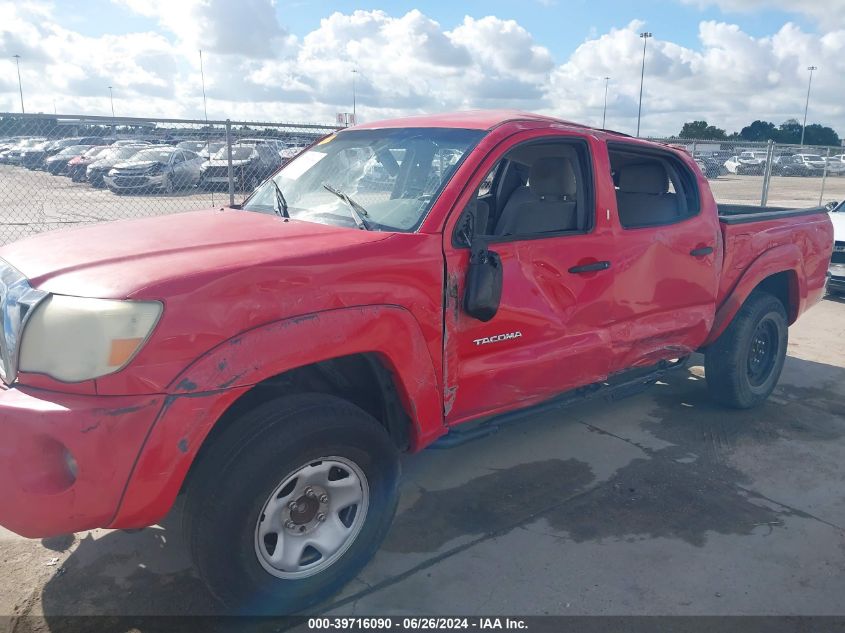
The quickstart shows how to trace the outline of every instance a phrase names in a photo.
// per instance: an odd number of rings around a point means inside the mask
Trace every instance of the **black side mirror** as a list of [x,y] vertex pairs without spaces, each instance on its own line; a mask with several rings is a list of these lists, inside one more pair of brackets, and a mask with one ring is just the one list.
[[466,280],[466,285],[464,297],[464,309],[467,314],[483,322],[491,320],[497,312],[500,303],[503,281],[502,263],[498,254],[488,249],[485,241],[479,238],[474,238],[472,242],[471,255]]

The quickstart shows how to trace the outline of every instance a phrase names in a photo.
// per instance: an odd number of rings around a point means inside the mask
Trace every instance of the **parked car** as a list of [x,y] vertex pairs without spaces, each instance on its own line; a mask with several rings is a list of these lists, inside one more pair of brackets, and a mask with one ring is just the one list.
[[19,164],[24,167],[33,170],[43,167],[43,161],[51,155],[50,151],[55,141],[46,140],[25,149],[21,152],[20,157]]
[[208,142],[204,140],[192,140],[188,141],[182,141],[175,145],[178,148],[187,150],[199,155],[203,150],[207,146]]
[[59,175],[64,173],[67,169],[69,161],[76,157],[81,155],[93,147],[90,145],[75,145],[66,147],[55,154],[45,159],[43,163],[45,170],[54,175]]
[[821,176],[825,168],[825,161],[821,156],[808,154],[795,154],[795,155],[782,157],[773,167],[773,171],[776,175],[791,176]]
[[827,290],[830,294],[845,295],[845,201],[830,204],[830,217],[833,225],[834,235],[834,245],[829,270],[829,274],[827,284]]
[[724,163],[724,167],[731,173],[739,175],[759,175],[763,173],[766,163],[766,152],[748,151],[744,151],[738,155],[733,156]]
[[128,160],[115,165],[104,178],[105,185],[114,192],[119,193],[134,191],[139,192],[161,191],[167,193],[196,185],[200,177],[201,158],[193,152],[172,147],[158,146],[140,150]]
[[[597,397],[628,394],[654,383],[698,349],[704,352],[707,391],[723,406],[746,409],[763,404],[777,384],[785,360],[789,325],[822,297],[834,230],[824,207],[800,210],[716,204],[706,182],[685,150],[541,116],[475,111],[366,124],[342,131],[304,152],[259,187],[239,209],[213,209],[111,223],[37,236],[0,248],[0,294],[4,331],[0,400],[0,525],[27,537],[44,537],[95,528],[138,528],[159,522],[181,494],[182,525],[200,576],[220,600],[236,612],[300,611],[338,591],[364,567],[386,536],[398,503],[401,452],[465,443],[522,416]],[[359,197],[356,188],[368,161],[349,161],[354,155],[375,157],[393,182],[389,195]]]
[[148,140],[134,139],[120,139],[122,140],[117,140],[112,143],[110,147],[134,146],[145,145],[147,146],[152,144]]
[[4,151],[1,161],[7,164],[19,165],[21,163],[24,153],[35,148],[47,139],[40,137],[36,137],[34,138],[27,138],[20,141]]
[[[250,191],[280,167],[281,160],[277,152],[268,144],[263,142],[254,144],[240,144],[232,146],[231,159],[235,187],[243,191]],[[207,189],[220,188],[228,185],[229,153],[225,146],[202,165],[202,172],[200,180],[200,186]]]
[[283,164],[287,162],[293,158],[308,146],[304,144],[290,142],[292,143],[286,143],[284,147],[279,152]]
[[86,179],[86,171],[89,166],[111,150],[111,146],[96,146],[91,148],[79,156],[72,158],[67,164],[67,168],[65,175],[69,176],[75,182],[84,182]]
[[108,172],[118,164],[126,161],[142,150],[150,147],[149,143],[132,145],[128,144],[111,146],[107,151],[96,157],[96,160],[86,167],[86,180],[95,187],[105,187],[104,177],[108,174]]
[[718,178],[721,174],[723,169],[723,165],[710,155],[700,153],[696,153],[693,157],[704,175],[709,179],[713,179]]
[[845,174],[845,154],[838,154],[825,159],[827,166],[827,171],[829,175],[841,175]]
[[47,159],[52,156],[69,147],[81,145],[98,146],[106,146],[112,140],[104,137],[88,136],[90,137],[76,137],[47,141],[28,151],[22,162],[23,165],[31,169],[45,169]]

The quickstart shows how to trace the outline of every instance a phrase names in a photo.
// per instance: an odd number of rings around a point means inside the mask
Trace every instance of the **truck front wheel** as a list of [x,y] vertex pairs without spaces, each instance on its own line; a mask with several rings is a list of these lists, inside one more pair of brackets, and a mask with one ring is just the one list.
[[186,492],[184,528],[195,566],[215,597],[236,613],[275,614],[297,612],[336,593],[363,568],[378,549],[392,521],[398,498],[399,465],[398,452],[383,426],[360,408],[330,395],[306,394],[279,398],[253,409],[218,436],[189,479]]
[[751,294],[728,327],[705,352],[705,375],[709,392],[716,401],[733,408],[746,409],[759,405],[770,395],[777,383],[784,364],[788,339],[787,315],[783,305],[775,296],[763,291],[756,291]]

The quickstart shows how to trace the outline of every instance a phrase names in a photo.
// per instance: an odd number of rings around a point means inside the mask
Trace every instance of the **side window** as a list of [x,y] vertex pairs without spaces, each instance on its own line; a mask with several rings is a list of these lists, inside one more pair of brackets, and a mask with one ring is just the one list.
[[618,215],[623,228],[629,229],[670,224],[684,220],[697,214],[699,210],[697,189],[694,176],[682,162],[670,153],[648,151],[609,145],[610,160],[616,192]]
[[510,238],[519,237],[531,238],[562,233],[583,233],[591,230],[594,213],[588,150],[586,144],[580,141],[545,140],[517,146],[506,154],[479,187],[479,196],[487,195],[488,212],[487,231],[492,237]]
[[175,165],[175,164],[179,164],[183,162],[185,160],[183,152],[179,151],[175,152],[171,160],[171,163]]
[[501,165],[501,161],[498,161],[491,169],[478,188],[477,195],[479,198],[488,196],[492,193],[495,177]]

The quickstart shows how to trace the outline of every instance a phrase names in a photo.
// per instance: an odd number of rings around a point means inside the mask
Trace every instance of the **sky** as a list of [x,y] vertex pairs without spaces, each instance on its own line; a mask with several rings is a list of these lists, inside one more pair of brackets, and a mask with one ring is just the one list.
[[352,110],[354,76],[358,119],[362,121],[420,113],[477,108],[509,108],[549,114],[591,125],[601,125],[606,76],[608,80],[607,127],[632,134],[636,129],[644,30],[654,34],[647,42],[641,128],[646,135],[676,135],[685,121],[704,119],[731,132],[755,120],[803,119],[810,64],[814,66],[808,121],[829,125],[845,137],[845,106],[840,83],[845,74],[845,0],[484,0],[414,2],[355,0],[98,0],[78,1],[0,0],[0,111],[21,111],[14,55],[19,54],[25,111],[107,115],[111,113],[108,86],[112,86],[117,116],[203,118],[199,52],[202,48],[209,119],[220,119],[332,123],[337,113]]

